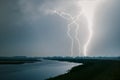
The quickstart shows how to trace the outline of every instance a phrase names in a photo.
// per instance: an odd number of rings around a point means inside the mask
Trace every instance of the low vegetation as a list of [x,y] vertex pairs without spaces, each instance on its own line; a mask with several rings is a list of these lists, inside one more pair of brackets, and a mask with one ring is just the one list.
[[85,64],[83,65],[81,65],[74,67],[69,71],[67,72],[69,73],[63,74],[62,75],[52,78],[46,80],[120,80],[120,60],[116,59],[117,60],[113,60],[111,59],[112,60],[102,59],[96,59],[90,58],[92,59],[88,58],[90,59],[84,59],[78,58],[80,59],[76,58],[78,59],[74,58],[74,59],[72,58],[67,59],[65,58],[54,59],[56,58],[52,59],[51,57],[52,60],[67,61],[81,63]]

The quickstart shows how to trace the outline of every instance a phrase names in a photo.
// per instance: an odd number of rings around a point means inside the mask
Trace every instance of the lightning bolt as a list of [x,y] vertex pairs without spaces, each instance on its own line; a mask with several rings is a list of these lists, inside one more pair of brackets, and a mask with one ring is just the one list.
[[[83,55],[85,56],[89,55],[87,53],[89,44],[90,44],[93,34],[93,27],[92,29],[93,23],[93,18],[95,10],[96,5],[100,2],[104,0],[78,0],[77,4],[76,5],[80,6],[82,10],[79,15],[75,16],[74,16],[70,14],[65,12],[65,11],[58,10],[54,9],[56,10],[52,10],[52,13],[56,14],[64,19],[68,21],[70,21],[70,22],[67,26],[67,34],[71,41],[71,55],[72,57],[74,53],[73,52],[74,44],[74,40],[76,40],[78,44],[79,52],[79,57],[81,53],[82,52],[81,47],[80,41],[78,35],[79,35],[78,31],[79,33],[79,23],[77,22],[79,19],[82,13],[84,16],[85,16],[88,22],[88,29],[89,35],[87,40],[83,47]],[[76,26],[75,29],[75,38],[72,37],[70,33],[71,29],[71,28],[73,24]]]
[[73,48],[74,44],[74,38],[72,38],[72,36],[70,34],[71,29],[71,25],[74,24],[76,25],[75,36],[75,40],[77,41],[79,48],[79,55],[80,57],[81,50],[81,46],[80,41],[78,37],[79,25],[77,22],[78,21],[81,14],[77,15],[79,16],[74,17],[68,13],[61,11],[54,10],[53,12],[58,15],[64,19],[68,21],[71,21],[71,23],[69,23],[67,27],[68,29],[67,30],[67,34],[70,39],[71,39],[71,56],[73,56],[73,50],[74,46]]
[[89,45],[92,38],[93,34],[92,24],[91,23],[88,25],[89,35],[88,39],[84,46],[84,56],[87,56],[87,51],[88,45]]
[[98,4],[99,3],[103,0],[92,0],[94,1],[90,0],[92,1],[88,0],[84,0],[82,1],[81,1],[77,4],[80,5],[81,5],[82,11],[88,22],[88,28],[89,34],[88,39],[84,45],[84,46],[83,50],[84,48],[83,52],[84,56],[87,56],[88,47],[91,41],[93,34],[93,26],[92,28],[93,24],[93,21],[95,9]]

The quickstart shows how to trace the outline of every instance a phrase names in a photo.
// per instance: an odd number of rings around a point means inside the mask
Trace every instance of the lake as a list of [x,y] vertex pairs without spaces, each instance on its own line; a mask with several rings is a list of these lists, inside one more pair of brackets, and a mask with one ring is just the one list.
[[78,65],[82,65],[80,63],[78,64],[79,63],[64,62],[57,61],[47,60],[42,60],[42,62],[30,63],[21,64],[5,65],[0,65],[0,80],[44,80],[48,78],[57,76],[61,74],[64,74],[65,73],[73,67]]

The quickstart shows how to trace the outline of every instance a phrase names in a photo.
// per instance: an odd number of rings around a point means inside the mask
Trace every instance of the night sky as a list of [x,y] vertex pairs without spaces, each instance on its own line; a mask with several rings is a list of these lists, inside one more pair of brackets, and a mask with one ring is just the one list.
[[[71,41],[67,35],[66,33],[67,29],[66,25],[67,26],[68,22],[62,18],[56,15],[49,12],[50,9],[64,9],[68,10],[70,14],[76,15],[78,11],[80,11],[76,5],[76,4],[78,0],[49,0],[0,0],[0,56],[70,56],[70,51]],[[96,7],[93,24],[94,22],[93,31],[93,36],[88,49],[88,56],[120,56],[120,0],[102,0],[105,2],[103,2],[97,6]],[[84,45],[89,33],[88,34],[87,24],[87,20],[84,15],[80,17],[80,23],[79,38],[81,41],[81,45],[83,46]],[[76,42],[74,49],[74,55],[78,57],[78,53],[77,44]],[[81,56],[83,56],[82,53]]]

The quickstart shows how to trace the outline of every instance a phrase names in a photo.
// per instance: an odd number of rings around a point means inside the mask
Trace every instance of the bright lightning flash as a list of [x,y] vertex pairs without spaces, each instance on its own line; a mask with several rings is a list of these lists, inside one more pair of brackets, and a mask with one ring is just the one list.
[[80,41],[78,37],[79,25],[77,22],[78,21],[81,14],[79,14],[79,15],[74,17],[70,14],[63,11],[60,11],[54,10],[54,14],[55,13],[61,17],[69,21],[71,21],[71,23],[69,23],[67,27],[68,29],[67,34],[71,40],[72,41],[71,46],[71,56],[73,56],[73,50],[74,42],[74,38],[72,38],[72,36],[70,34],[72,24],[75,24],[76,26],[75,35],[75,39],[78,43],[79,49],[79,55],[80,57],[81,50],[81,46]]
[[89,45],[92,38],[93,32],[92,25],[93,27],[93,18],[95,10],[95,9],[97,5],[100,1],[101,0],[80,0],[78,4],[78,6],[79,4],[82,9],[82,12],[84,16],[85,16],[88,21],[88,25],[89,35],[88,39],[84,46],[84,53],[83,51],[84,56],[87,56],[88,45]]
[[[70,14],[65,12],[66,11],[56,10],[52,10],[52,13],[59,15],[59,16],[68,21],[70,21],[70,22],[67,27],[68,29],[67,34],[68,36],[71,40],[72,41],[71,46],[71,56],[73,56],[73,52],[74,40],[76,40],[79,46],[79,57],[81,52],[82,52],[81,50],[81,46],[80,41],[78,37],[79,33],[78,35],[79,27],[79,23],[77,22],[82,14],[83,15],[86,17],[88,23],[88,27],[89,35],[87,40],[85,44],[84,45],[83,50],[83,55],[85,56],[89,55],[88,54],[87,50],[88,52],[88,47],[91,41],[93,34],[93,27],[92,29],[93,23],[93,19],[95,11],[95,9],[99,2],[103,0],[78,0],[77,5],[81,7],[79,8],[83,10],[79,12],[81,13],[76,16]],[[71,29],[71,28],[73,24],[77,27],[74,28],[76,29],[75,32],[75,38],[72,37],[70,33]]]

